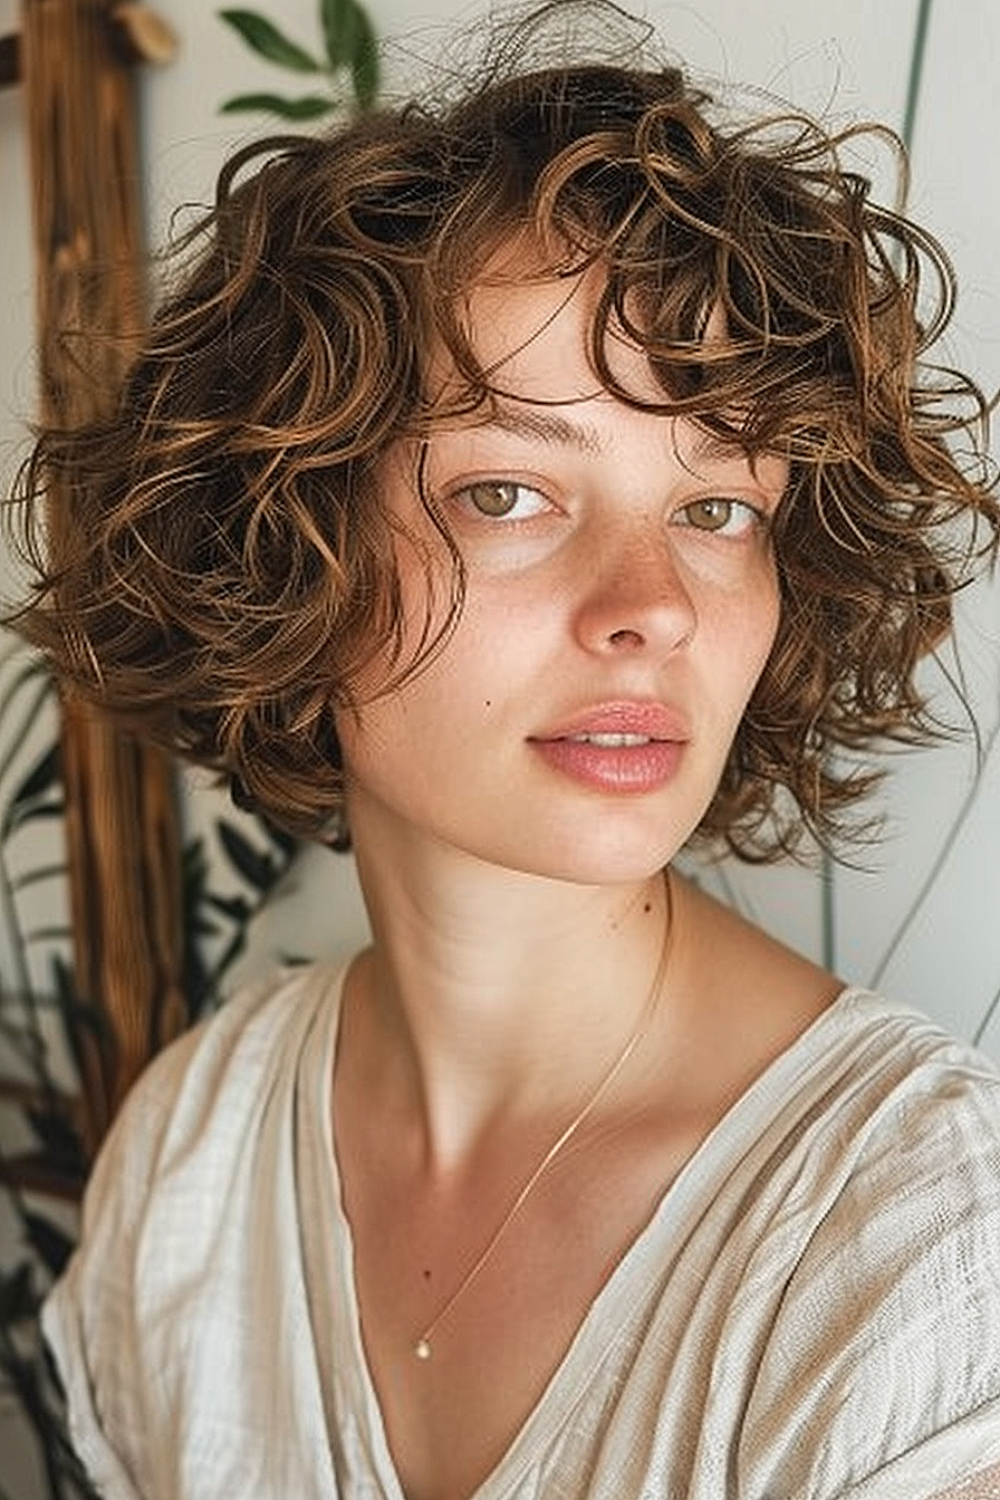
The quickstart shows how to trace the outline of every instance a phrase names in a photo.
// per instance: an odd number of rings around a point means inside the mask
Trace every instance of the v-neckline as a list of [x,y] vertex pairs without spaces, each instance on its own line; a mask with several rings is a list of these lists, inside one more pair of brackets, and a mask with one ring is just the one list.
[[[538,1462],[553,1431],[560,1431],[586,1397],[600,1369],[645,1317],[658,1294],[658,1274],[674,1248],[714,1175],[699,1171],[707,1157],[720,1152],[729,1172],[740,1160],[726,1148],[730,1136],[744,1133],[748,1150],[759,1143],[753,1117],[756,1102],[777,1082],[785,1087],[826,1053],[822,1035],[864,991],[848,985],[759,1075],[710,1130],[665,1189],[644,1226],[628,1246],[580,1322],[539,1399],[525,1419],[508,1448],[467,1500],[499,1500],[513,1491],[526,1472]],[[320,1313],[312,1331],[318,1363],[327,1394],[326,1405],[330,1426],[343,1424],[360,1436],[386,1500],[407,1500],[390,1447],[383,1412],[364,1346],[357,1289],[353,1236],[344,1205],[333,1125],[333,1078],[346,964],[323,986],[326,1014],[317,1045],[305,1049],[300,1096],[320,1173],[316,1189],[321,1220],[314,1239],[335,1262],[323,1272],[329,1292],[329,1314]],[[630,1281],[643,1292],[631,1299],[626,1294]],[[337,1431],[329,1432],[331,1448],[337,1449]],[[337,1351],[346,1348],[349,1359],[337,1358]],[[761,1100],[768,1119],[772,1106]],[[300,1216],[307,1232],[309,1216]]]

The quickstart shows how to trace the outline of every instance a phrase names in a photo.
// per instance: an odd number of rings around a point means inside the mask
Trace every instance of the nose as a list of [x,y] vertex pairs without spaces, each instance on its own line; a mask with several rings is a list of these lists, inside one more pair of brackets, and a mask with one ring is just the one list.
[[606,532],[593,536],[582,550],[580,565],[583,582],[573,624],[576,638],[586,650],[603,654],[649,650],[662,653],[675,651],[692,639],[697,623],[694,602],[680,574],[661,525],[630,530],[627,536],[610,537]]

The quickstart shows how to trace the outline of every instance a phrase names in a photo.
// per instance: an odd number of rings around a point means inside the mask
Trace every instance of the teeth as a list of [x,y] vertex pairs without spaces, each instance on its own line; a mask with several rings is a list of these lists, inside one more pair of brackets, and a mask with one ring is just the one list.
[[568,737],[572,742],[594,745],[605,748],[637,747],[651,743],[651,737],[639,734],[612,732],[575,734]]

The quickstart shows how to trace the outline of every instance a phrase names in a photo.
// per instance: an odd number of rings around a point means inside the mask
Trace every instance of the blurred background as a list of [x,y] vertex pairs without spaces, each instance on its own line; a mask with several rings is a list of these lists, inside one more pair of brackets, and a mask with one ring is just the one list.
[[[927,666],[927,683],[941,715],[965,731],[944,747],[896,754],[876,808],[884,817],[883,838],[845,865],[754,869],[728,862],[700,869],[698,877],[796,947],[836,968],[845,979],[872,984],[926,1011],[1000,1060],[1000,587],[993,579],[960,596],[955,650]],[[1000,134],[1000,9],[993,0],[808,0],[652,0],[633,9],[653,22],[668,48],[715,93],[757,109],[791,101],[836,128],[870,117],[908,136],[911,165],[908,211],[938,234],[953,258],[961,295],[941,360],[968,369],[990,395],[1000,386],[1000,208],[995,157]],[[185,771],[180,802],[181,833],[218,905],[203,939],[219,993],[284,958],[349,953],[364,940],[365,922],[350,860],[324,849],[293,851],[273,846],[204,777]],[[261,115],[219,113],[229,96],[259,90],[295,93],[298,80],[256,55],[204,0],[158,0],[156,14],[177,38],[172,59],[136,71],[141,209],[150,248],[166,240],[179,207],[208,204],[219,164],[231,147],[275,125]],[[0,661],[0,1000],[0,1074],[4,1040],[18,1037],[10,1007],[20,989],[46,990],[54,965],[71,958],[59,795],[52,780],[23,792],[58,724],[52,697],[40,693],[36,713],[22,657],[7,654]],[[0,90],[0,478],[8,493],[36,410],[35,272],[23,90],[14,82]],[[456,30],[476,23],[483,8],[444,0],[371,0],[366,7],[379,39],[384,98],[432,75]],[[14,1426],[18,1408],[0,1384],[0,1493],[24,1500],[51,1493],[33,1445]],[[262,0],[259,9],[307,51],[321,48],[317,0]],[[896,191],[891,154],[882,148],[859,162],[891,201]],[[24,1216],[0,1212],[0,1265],[16,1256]],[[22,18],[15,0],[0,0],[0,36],[17,34]],[[3,598],[17,593],[16,563],[1,556]],[[953,684],[960,681],[978,728],[971,732]]]

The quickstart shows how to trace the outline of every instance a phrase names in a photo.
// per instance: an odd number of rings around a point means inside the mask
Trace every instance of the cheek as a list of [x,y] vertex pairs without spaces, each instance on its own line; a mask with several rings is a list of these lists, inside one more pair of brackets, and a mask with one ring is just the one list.
[[781,612],[780,593],[776,573],[772,568],[756,580],[753,585],[730,602],[725,621],[726,656],[731,665],[731,685],[737,719],[746,706],[768,661],[777,635]]
[[762,590],[757,628],[747,634],[755,642],[753,674],[755,682],[763,670],[771,653],[778,632],[782,606],[776,568],[772,565],[767,572],[766,587]]
[[[368,652],[350,678],[349,688],[354,701],[361,706],[364,722],[390,718],[392,702],[434,665],[441,652],[446,650],[461,614],[459,579],[444,542],[439,538],[425,539],[407,535],[395,538],[395,594],[389,597],[388,585],[381,618],[375,628],[383,643]],[[357,737],[358,727],[345,711],[345,738]]]
[[769,573],[765,607],[761,624],[758,675],[766,663],[776,640],[781,619],[782,609],[782,601],[776,568],[772,566]]
[[777,638],[781,618],[782,608],[779,588],[775,575],[767,600],[767,608],[761,612],[760,628],[753,636],[755,647],[748,674],[749,678],[744,708],[749,700],[766,668]]
[[[400,765],[406,777],[419,779],[420,751],[430,754],[469,719],[469,704],[478,696],[480,683],[488,680],[490,662],[495,659],[496,642],[489,645],[469,630],[462,612],[451,631],[435,648],[431,631],[440,629],[440,619],[424,620],[425,596],[414,600],[414,612],[406,616],[401,660],[379,664],[358,694],[357,708],[336,711],[336,724],[345,771],[362,778],[400,775]],[[428,648],[430,654],[413,670],[410,665]]]

